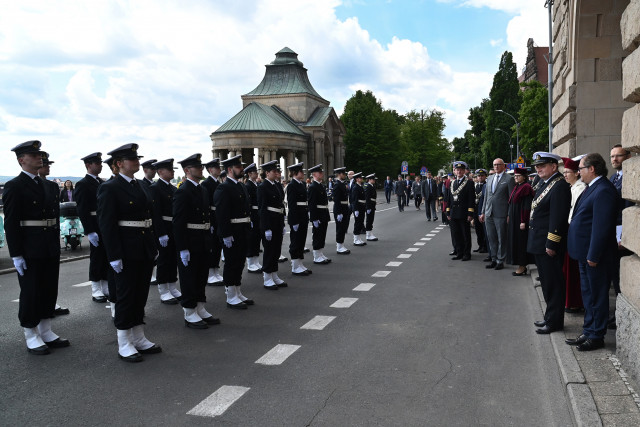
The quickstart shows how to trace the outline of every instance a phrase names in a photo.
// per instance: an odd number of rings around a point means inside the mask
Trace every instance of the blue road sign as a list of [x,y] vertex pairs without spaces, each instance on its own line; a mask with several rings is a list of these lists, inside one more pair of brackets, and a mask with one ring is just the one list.
[[401,168],[401,173],[404,174],[408,174],[408,165],[402,165]]
[[427,174],[427,168],[426,166],[422,166],[421,171],[420,169],[420,173],[422,176],[426,176]]

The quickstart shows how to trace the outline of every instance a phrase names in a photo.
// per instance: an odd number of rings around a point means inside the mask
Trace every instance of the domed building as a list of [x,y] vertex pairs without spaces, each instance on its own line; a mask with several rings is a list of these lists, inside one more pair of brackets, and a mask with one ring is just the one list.
[[[322,162],[326,170],[331,171],[336,167],[343,166],[345,149],[343,139],[346,130],[329,102],[320,96],[313,87],[307,75],[307,70],[297,58],[298,54],[286,47],[276,53],[275,61],[267,65],[265,75],[261,83],[253,90],[242,96],[243,109],[211,134],[213,156],[224,159],[241,153],[246,164],[254,160],[258,165],[268,161],[283,158],[286,166],[302,161],[306,168]],[[254,159],[254,148],[258,149],[258,158]]]

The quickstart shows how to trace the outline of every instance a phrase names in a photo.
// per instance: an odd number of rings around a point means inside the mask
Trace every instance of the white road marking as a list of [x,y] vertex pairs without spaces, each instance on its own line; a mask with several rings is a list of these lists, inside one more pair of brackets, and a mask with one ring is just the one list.
[[222,386],[217,390],[198,404],[187,413],[187,415],[191,415],[207,417],[215,417],[223,414],[227,409],[247,392],[251,388],[239,386]]
[[440,230],[436,229],[434,230],[432,230],[431,233],[439,233]]
[[266,365],[280,365],[290,356],[302,346],[296,345],[282,344],[278,344],[254,363]]
[[316,316],[299,329],[322,330],[337,317],[335,316]]
[[19,302],[19,299],[14,299],[16,300],[12,300],[11,302]]
[[416,252],[421,248],[409,248],[405,250],[408,252]]
[[392,271],[378,271],[371,276],[373,277],[384,277],[388,276],[391,272]]
[[[422,241],[428,241],[432,239],[430,238],[425,237],[420,239]],[[426,235],[429,236],[433,236],[431,235]]]
[[348,298],[344,297],[346,298],[340,298],[329,307],[334,308],[348,308],[352,306],[358,299],[359,298]]
[[397,258],[402,259],[406,259],[411,257],[413,255],[411,254],[399,254],[397,257]]
[[80,283],[78,284],[72,285],[72,287],[84,287],[91,286],[91,282],[89,281],[87,282]]
[[399,261],[391,261],[386,264],[386,266],[391,267],[397,267],[401,265],[403,263]]
[[427,243],[423,242],[418,242],[414,243],[414,246],[423,246]]
[[425,236],[430,237],[434,237],[437,235],[433,234],[428,234]]
[[362,283],[353,289],[353,291],[368,291],[371,289],[376,285],[372,283]]

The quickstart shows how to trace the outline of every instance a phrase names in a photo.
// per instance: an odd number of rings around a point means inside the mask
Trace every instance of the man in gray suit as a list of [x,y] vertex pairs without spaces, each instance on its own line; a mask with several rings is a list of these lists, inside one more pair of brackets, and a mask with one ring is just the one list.
[[433,178],[431,172],[427,172],[427,176],[422,182],[421,187],[421,191],[424,202],[425,203],[426,215],[428,221],[431,221],[432,215],[434,222],[438,220],[436,208],[436,201],[438,198],[438,191],[437,182]]
[[486,226],[487,236],[489,243],[491,262],[486,268],[493,268],[497,270],[503,269],[506,256],[507,238],[507,225],[508,205],[509,197],[515,185],[514,178],[506,173],[506,166],[503,160],[498,158],[493,161],[493,166],[495,173],[488,179],[482,211],[483,213],[479,218],[480,222],[484,222]]

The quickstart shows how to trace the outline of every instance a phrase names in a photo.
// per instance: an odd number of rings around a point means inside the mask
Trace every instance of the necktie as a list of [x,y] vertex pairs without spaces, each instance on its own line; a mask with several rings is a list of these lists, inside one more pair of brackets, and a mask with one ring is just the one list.
[[494,180],[492,182],[492,193],[494,193],[496,188],[497,183],[500,178],[500,175],[496,175],[494,178]]
[[36,184],[40,184],[40,180],[38,176],[35,176],[33,179]]

